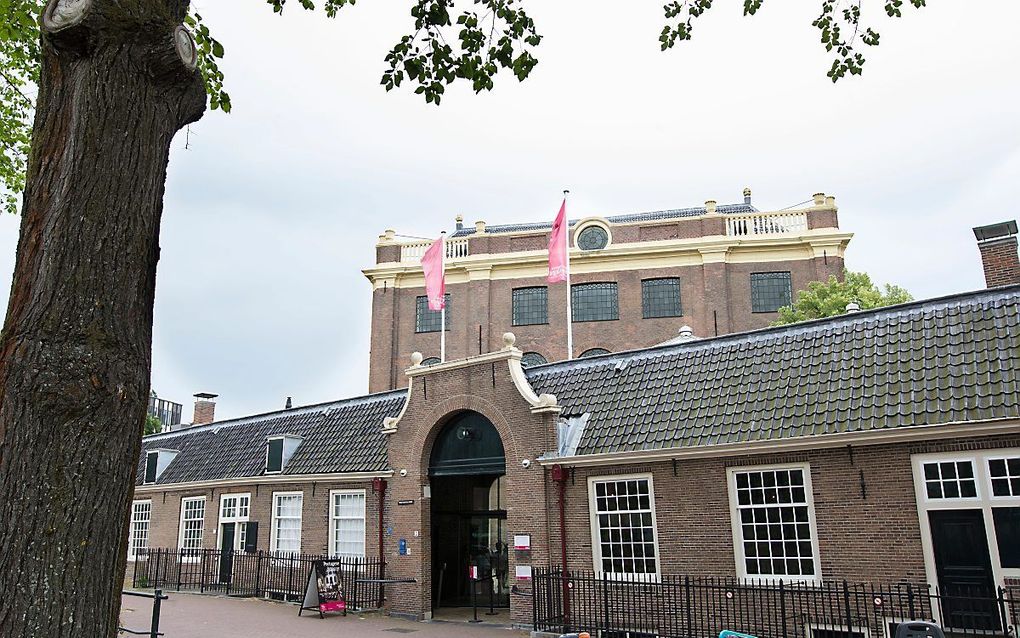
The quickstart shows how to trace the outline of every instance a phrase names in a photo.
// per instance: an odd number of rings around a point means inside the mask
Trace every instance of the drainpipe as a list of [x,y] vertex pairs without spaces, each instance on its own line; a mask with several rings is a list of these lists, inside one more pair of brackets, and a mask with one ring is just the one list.
[[557,464],[552,467],[552,480],[558,484],[558,506],[559,512],[561,556],[561,576],[563,592],[563,612],[564,632],[569,631],[570,623],[570,603],[569,594],[570,590],[567,572],[567,548],[565,518],[565,496],[567,476],[567,471],[562,465]]
[[[384,535],[384,506],[387,483],[383,478],[373,478],[373,489],[378,495],[378,554],[380,567],[379,580],[385,580],[385,568]],[[384,603],[383,585],[380,582],[378,598],[378,605],[381,610]]]

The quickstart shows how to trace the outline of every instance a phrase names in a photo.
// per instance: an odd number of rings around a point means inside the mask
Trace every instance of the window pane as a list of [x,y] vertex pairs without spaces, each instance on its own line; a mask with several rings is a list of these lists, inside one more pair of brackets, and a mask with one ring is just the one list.
[[303,495],[299,494],[291,495],[276,495],[274,499],[273,516],[273,544],[272,551],[286,553],[300,553],[301,530],[302,524],[301,514]]
[[1020,496],[1020,456],[1004,459],[989,459],[988,464],[993,496]]
[[354,557],[363,557],[365,553],[365,493],[335,493],[333,497],[331,511],[331,521],[333,533],[332,540],[331,554],[335,556]]
[[512,322],[513,326],[544,324],[548,322],[547,304],[548,294],[548,287],[538,287],[520,288],[512,290]]
[[654,526],[652,522],[650,485],[648,479],[599,480],[595,484],[595,519],[599,529],[598,549],[604,572],[633,574],[638,573],[656,573],[655,559],[656,553]]
[[202,548],[203,544],[204,520],[205,500],[200,498],[193,498],[189,499],[182,499],[182,506],[181,539],[180,548],[186,550],[197,550]]
[[804,474],[801,470],[765,470],[734,472],[734,482],[745,569],[748,576],[761,575],[793,576],[814,575],[814,556]]
[[136,558],[138,550],[148,548],[148,543],[149,527],[151,515],[151,501],[139,501],[132,504],[132,512],[129,543],[129,558]]
[[158,457],[158,452],[149,452],[146,456],[146,463],[143,483],[151,483],[155,482]]
[[1006,508],[993,508],[993,517],[997,544],[1001,566],[1005,568],[1020,568],[1020,507],[1010,507]]
[[[417,296],[416,301],[416,333],[439,332],[443,314],[441,310],[431,310],[428,306],[428,296]],[[451,315],[451,301],[450,294],[445,294],[445,313],[446,317],[445,328],[448,332],[450,329]]]
[[284,443],[283,439],[271,439],[267,441],[268,448],[266,470],[268,472],[278,472],[282,471],[282,460]]
[[545,357],[539,353],[535,352],[526,352],[522,355],[521,362],[522,367],[526,368],[547,363],[547,361]]
[[[925,479],[925,488],[927,496],[930,500],[937,500],[967,498],[975,498],[977,494],[977,483],[975,477],[973,463],[967,459],[962,461],[946,461],[925,463],[922,468]],[[995,486],[993,480],[993,491]]]
[[789,272],[768,272],[766,273],[754,273],[750,274],[752,308],[752,312],[775,312],[781,307],[791,305],[792,293],[791,276]]
[[616,282],[602,282],[600,283],[576,284],[571,287],[572,318],[574,322],[618,320],[618,288]]
[[581,231],[577,236],[575,242],[578,248],[582,250],[596,250],[604,248],[608,245],[608,234],[606,230],[598,226],[589,226]]
[[676,278],[663,278],[659,279],[642,280],[642,306],[643,318],[674,317],[682,316],[680,289],[680,280]]

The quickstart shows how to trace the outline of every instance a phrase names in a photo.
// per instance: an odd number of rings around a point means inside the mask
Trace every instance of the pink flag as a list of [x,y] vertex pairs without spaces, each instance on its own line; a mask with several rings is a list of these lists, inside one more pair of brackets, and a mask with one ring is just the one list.
[[429,308],[434,311],[441,310],[445,307],[444,247],[444,238],[441,237],[434,242],[424,254],[421,260],[425,278],[425,284]]
[[558,214],[553,224],[549,242],[549,264],[547,281],[551,283],[566,281],[567,277],[567,232],[566,207],[566,199],[564,199]]

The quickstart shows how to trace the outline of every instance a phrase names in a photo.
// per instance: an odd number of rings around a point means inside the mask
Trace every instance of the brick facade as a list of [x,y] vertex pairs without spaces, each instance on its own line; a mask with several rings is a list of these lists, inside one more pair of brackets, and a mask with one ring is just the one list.
[[[668,241],[668,259],[657,253],[634,253],[623,266],[616,265],[592,272],[574,271],[570,283],[613,282],[618,284],[619,320],[573,323],[574,357],[595,346],[614,352],[651,346],[676,337],[681,326],[690,325],[696,336],[712,336],[766,327],[777,319],[778,312],[754,313],[751,307],[750,274],[754,272],[790,272],[793,297],[811,282],[843,277],[843,250],[849,235],[839,236],[835,202],[823,203],[804,212],[808,229],[805,235],[742,239],[726,237],[726,216],[715,214],[656,223],[605,224],[612,234],[612,246],[640,247],[652,242]],[[518,346],[526,352],[537,352],[551,362],[566,359],[566,283],[548,284],[543,271],[520,270],[496,273],[494,262],[507,253],[542,253],[549,239],[545,231],[529,233],[468,235],[469,259],[456,266],[450,261],[448,272],[463,271],[463,276],[447,278],[447,291],[450,296],[450,328],[446,336],[446,360],[453,360],[491,351],[499,342],[500,335],[511,330],[519,337]],[[440,356],[439,332],[416,333],[416,298],[425,294],[423,284],[400,283],[400,277],[421,269],[416,263],[406,263],[393,278],[369,269],[365,273],[376,283],[373,289],[369,386],[371,393],[405,386],[406,354],[418,350],[426,357]],[[641,280],[662,277],[680,278],[682,317],[642,319]],[[512,318],[512,289],[548,285],[548,324],[514,326]],[[400,245],[382,243],[376,250],[380,268],[387,268],[400,260]],[[697,244],[707,239],[728,241],[710,246]],[[757,242],[752,249],[744,245],[748,241]],[[583,263],[584,254],[572,260]]]

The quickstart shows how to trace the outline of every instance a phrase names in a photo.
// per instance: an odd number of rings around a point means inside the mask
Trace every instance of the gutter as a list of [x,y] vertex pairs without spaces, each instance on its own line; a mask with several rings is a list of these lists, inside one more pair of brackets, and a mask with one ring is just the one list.
[[278,474],[180,483],[153,484],[135,485],[135,494],[177,490],[198,489],[235,486],[270,484],[288,484],[325,481],[340,482],[363,482],[378,478],[390,478],[393,474],[392,470],[385,471],[338,473],[284,475]]
[[574,467],[631,464],[631,463],[736,456],[845,447],[847,445],[868,446],[927,441],[962,437],[991,436],[1005,434],[1020,434],[1020,421],[1013,418],[896,428],[871,431],[856,431],[834,434],[801,436],[794,438],[707,445],[684,448],[669,448],[653,450],[643,450],[559,457],[552,455],[539,457],[536,461],[543,466],[559,464]]

